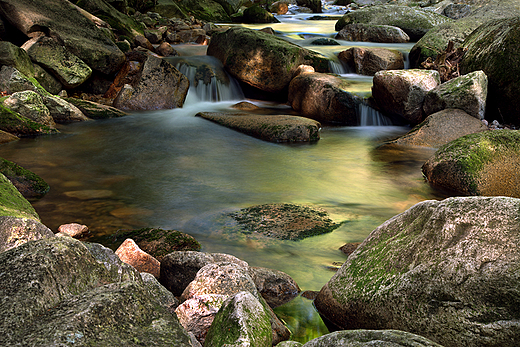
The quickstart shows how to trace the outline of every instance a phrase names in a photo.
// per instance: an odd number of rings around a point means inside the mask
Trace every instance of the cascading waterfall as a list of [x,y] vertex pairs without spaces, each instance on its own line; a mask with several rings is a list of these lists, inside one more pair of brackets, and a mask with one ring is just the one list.
[[365,104],[361,103],[358,109],[358,118],[360,121],[360,126],[387,126],[392,125],[391,120],[383,115],[378,111],[371,107]]

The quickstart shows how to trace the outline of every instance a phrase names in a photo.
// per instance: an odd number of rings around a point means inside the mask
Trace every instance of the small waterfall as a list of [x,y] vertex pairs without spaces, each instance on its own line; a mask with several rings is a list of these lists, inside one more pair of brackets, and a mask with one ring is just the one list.
[[337,61],[330,59],[329,62],[329,66],[330,72],[334,73],[339,75],[348,73],[350,72],[348,68],[342,64],[339,60]]
[[359,114],[360,126],[388,126],[393,124],[390,119],[380,113],[380,112],[365,104],[361,103],[359,106]]

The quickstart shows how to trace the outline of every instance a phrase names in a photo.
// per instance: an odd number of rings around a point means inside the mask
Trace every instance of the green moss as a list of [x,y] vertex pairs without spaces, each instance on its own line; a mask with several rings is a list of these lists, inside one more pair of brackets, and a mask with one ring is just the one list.
[[15,180],[28,185],[30,190],[37,196],[34,197],[40,197],[44,195],[48,192],[50,188],[48,184],[39,176],[32,172],[12,162],[2,158],[0,158],[0,172],[7,177],[11,181]]
[[36,220],[40,221],[40,219],[33,207],[31,205],[4,175],[0,174],[0,216],[11,216],[21,218],[28,218]]
[[13,111],[1,104],[0,105],[0,129],[7,132],[20,136],[30,136],[46,134],[51,134],[59,132],[57,130],[33,121]]

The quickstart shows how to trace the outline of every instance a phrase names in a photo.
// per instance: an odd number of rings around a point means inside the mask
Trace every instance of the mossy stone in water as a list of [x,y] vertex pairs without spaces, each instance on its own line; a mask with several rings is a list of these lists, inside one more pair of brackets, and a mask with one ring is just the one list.
[[289,204],[266,204],[245,208],[231,215],[238,223],[243,233],[250,234],[260,234],[268,237],[287,240],[297,240],[330,232],[339,227],[340,225],[329,218],[327,212],[321,209],[301,205]]
[[2,174],[0,174],[0,216],[9,216],[23,218],[28,218],[33,219],[39,221],[39,217],[32,206],[21,194],[7,178]]
[[15,163],[2,158],[0,158],[0,172],[8,178],[25,198],[40,198],[46,194],[49,191],[50,187],[40,176],[20,166]]

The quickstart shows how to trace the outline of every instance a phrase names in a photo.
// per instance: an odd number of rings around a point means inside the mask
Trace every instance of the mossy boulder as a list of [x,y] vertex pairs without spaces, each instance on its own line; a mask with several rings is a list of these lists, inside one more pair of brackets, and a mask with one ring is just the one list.
[[242,19],[244,23],[279,23],[279,20],[274,17],[275,16],[257,4],[252,6],[245,9],[243,13]]
[[303,6],[308,8],[314,13],[322,13],[322,5],[321,0],[296,0],[296,4],[299,6]]
[[319,293],[314,303],[321,315],[338,328],[346,330],[363,329],[395,329],[418,334],[444,346],[515,346],[520,338],[519,312],[520,298],[520,283],[518,279],[518,269],[520,265],[520,234],[518,226],[520,215],[520,199],[504,197],[457,197],[438,201],[430,200],[419,203],[376,228],[352,254]]
[[482,25],[466,38],[462,46],[468,49],[460,64],[461,72],[466,73],[481,70],[488,76],[488,90],[489,94],[487,112],[492,119],[497,119],[502,122],[520,124],[520,16],[515,18],[492,21]]
[[28,218],[33,219],[39,221],[40,219],[38,215],[35,211],[31,204],[27,201],[10,181],[2,174],[0,174],[0,216],[9,216],[23,218]]
[[224,8],[219,2],[211,0],[182,0],[177,2],[176,2],[179,7],[183,12],[196,18],[207,22],[224,23],[230,23],[231,19],[229,15]]
[[467,195],[505,196],[520,197],[520,176],[517,171],[520,164],[520,132],[516,130],[493,130],[464,136],[441,147],[423,166],[422,170],[429,183],[433,186]]
[[313,66],[318,72],[328,72],[328,59],[320,54],[293,44],[273,35],[263,32],[240,27],[233,27],[223,32],[214,34],[208,47],[207,54],[216,57],[221,61],[228,72],[237,79],[263,91],[275,93],[285,92],[298,67],[303,64]]
[[59,131],[57,129],[35,122],[28,118],[22,116],[6,107],[2,104],[0,104],[0,129],[4,131],[15,135],[20,137],[27,136],[33,136],[40,135],[57,133]]
[[410,41],[410,37],[401,29],[397,27],[388,25],[375,25],[359,23],[345,25],[334,38],[338,39],[352,41],[372,42],[389,43],[405,43]]
[[346,330],[329,333],[305,343],[302,347],[330,347],[334,346],[351,347],[368,347],[372,346],[391,347],[407,347],[411,346],[418,347],[443,347],[434,342],[419,335],[397,330],[368,330],[360,329],[358,330]]
[[12,66],[25,75],[30,76],[34,76],[35,73],[34,66],[27,52],[19,47],[8,41],[0,41],[0,65],[5,65]]
[[361,47],[352,47],[339,53],[338,57],[341,61],[346,63],[354,72],[358,74],[372,76],[377,72],[383,70],[393,70],[404,69],[404,60],[403,55],[400,51],[378,47],[371,48]]
[[313,207],[293,204],[267,204],[263,205],[258,205],[242,209],[230,216],[237,221],[243,233],[250,234],[258,234],[273,238],[289,240],[297,240],[326,233],[331,232],[340,226],[340,223],[336,223],[328,217],[328,213],[321,209]]
[[35,198],[40,198],[46,194],[49,191],[50,187],[41,177],[29,170],[23,168],[15,163],[2,158],[0,158],[0,172],[13,183],[13,184],[24,197],[28,199]]
[[45,105],[42,97],[37,93],[33,91],[27,90],[28,91],[16,92],[3,100],[3,105],[12,111],[17,113],[40,124],[53,128],[55,127],[55,122],[51,115],[49,110]]
[[65,97],[64,100],[77,107],[83,114],[89,118],[96,119],[101,119],[114,118],[121,117],[127,115],[127,113],[116,108],[87,100],[69,97]]
[[335,28],[336,32],[342,30],[345,25],[355,23],[379,25],[388,25],[401,28],[410,38],[411,41],[417,41],[431,29],[440,24],[452,21],[451,19],[433,12],[423,10],[416,7],[412,7],[396,5],[381,5],[367,7],[347,13],[336,23]]
[[209,112],[200,112],[196,116],[210,120],[216,123],[258,138],[268,141],[277,143],[286,142],[313,142],[320,139],[319,131],[321,127],[320,123],[311,119],[297,116],[287,115],[259,115],[239,113]]

